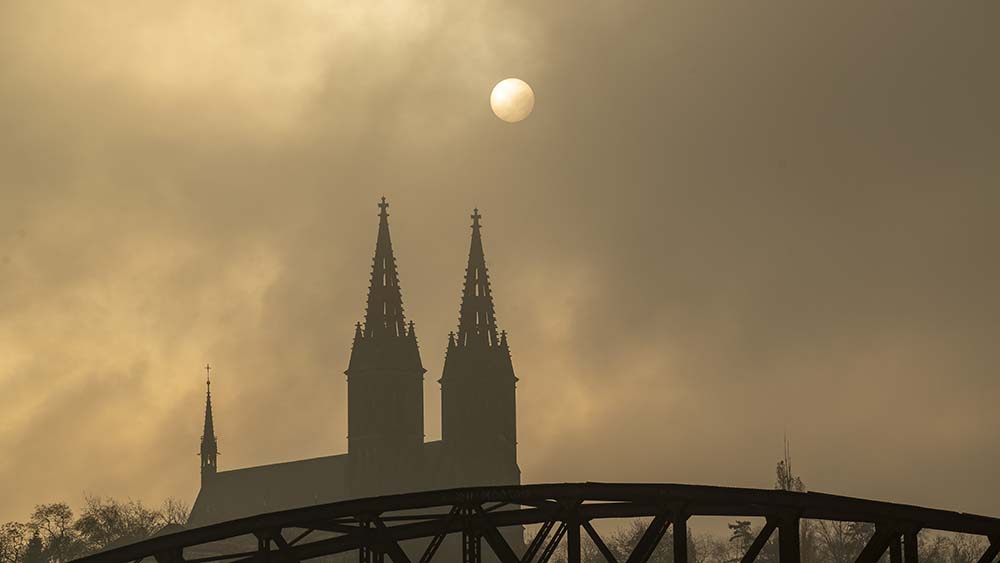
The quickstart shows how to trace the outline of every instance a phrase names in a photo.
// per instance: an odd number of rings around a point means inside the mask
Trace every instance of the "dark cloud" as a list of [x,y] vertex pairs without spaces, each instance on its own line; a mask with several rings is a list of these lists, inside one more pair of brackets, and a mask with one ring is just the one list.
[[[447,332],[455,326],[471,208],[480,206],[500,324],[510,331],[519,384],[519,450],[525,480],[648,480],[769,486],[784,431],[791,435],[797,468],[811,489],[998,513],[990,470],[1000,436],[990,414],[995,394],[998,266],[995,259],[1000,81],[992,60],[1000,45],[987,28],[996,8],[915,3],[906,7],[629,3],[448,3],[437,8],[399,2],[287,5],[261,1],[223,9],[185,1],[162,7],[106,2],[103,11],[62,3],[6,5],[0,24],[0,383],[0,475],[3,518],[24,518],[34,503],[95,493],[150,499],[194,496],[205,361],[216,365],[215,405],[225,468],[343,451],[346,447],[345,365],[354,322],[362,317],[379,195],[387,195],[407,314],[416,321],[425,365],[429,438],[439,436],[437,383]],[[534,115],[518,125],[503,124],[488,111],[492,84],[510,75],[528,80],[538,96]]]

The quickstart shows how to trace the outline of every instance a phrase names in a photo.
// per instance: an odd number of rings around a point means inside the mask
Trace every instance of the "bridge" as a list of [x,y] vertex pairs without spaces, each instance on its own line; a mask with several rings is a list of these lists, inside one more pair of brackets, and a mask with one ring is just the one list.
[[[876,563],[888,550],[890,563],[918,563],[917,533],[923,529],[981,535],[990,541],[979,563],[992,563],[1000,552],[1000,519],[971,514],[811,492],[804,492],[674,484],[618,484],[593,482],[463,488],[364,498],[269,513],[164,535],[78,559],[75,563],[198,563],[296,563],[323,556],[357,551],[359,563],[384,563],[386,555],[395,563],[414,563],[399,542],[421,539],[427,541],[418,563],[432,563],[447,535],[461,535],[463,563],[481,563],[483,539],[501,563],[548,563],[564,539],[568,563],[581,563],[581,536],[586,533],[609,563],[646,563],[668,530],[673,531],[673,563],[688,563],[687,522],[692,516],[764,517],[766,522],[740,563],[753,563],[772,535],[776,533],[780,563],[800,563],[800,520],[807,519],[873,523],[875,531],[856,559],[856,563]],[[651,517],[647,528],[625,561],[618,561],[591,522],[597,519]],[[241,537],[256,538],[256,550],[226,548],[212,555],[185,558],[185,551]],[[541,525],[523,553],[517,554],[500,530],[523,525]]]

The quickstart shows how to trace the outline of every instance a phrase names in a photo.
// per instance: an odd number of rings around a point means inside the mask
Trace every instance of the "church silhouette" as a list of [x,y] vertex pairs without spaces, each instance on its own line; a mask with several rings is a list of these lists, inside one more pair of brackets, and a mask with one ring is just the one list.
[[470,248],[457,330],[449,335],[441,383],[442,440],[425,442],[423,423],[423,368],[413,321],[405,321],[397,269],[391,242],[386,198],[379,203],[379,223],[364,322],[357,322],[347,374],[348,394],[348,453],[224,471],[218,469],[218,445],[214,430],[210,384],[206,396],[204,431],[201,441],[201,487],[187,524],[192,527],[274,511],[354,498],[412,491],[482,485],[511,485],[520,483],[516,441],[515,377],[505,332],[498,331],[481,236],[480,213],[473,211]]

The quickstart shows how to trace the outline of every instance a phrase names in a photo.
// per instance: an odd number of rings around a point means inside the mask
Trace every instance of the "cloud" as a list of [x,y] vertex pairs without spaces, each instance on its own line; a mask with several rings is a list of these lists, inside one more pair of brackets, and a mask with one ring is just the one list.
[[[157,501],[168,494],[192,501],[198,482],[196,451],[203,407],[202,365],[210,361],[223,468],[342,452],[346,447],[345,366],[354,322],[362,316],[379,196],[387,194],[407,316],[415,320],[426,368],[427,437],[439,436],[437,383],[448,331],[455,326],[471,208],[479,206],[499,321],[509,332],[519,384],[519,456],[526,481],[605,479],[768,485],[784,432],[791,434],[797,469],[810,488],[994,513],[991,445],[999,439],[988,413],[996,390],[993,337],[999,312],[995,247],[997,79],[988,53],[997,51],[980,8],[920,6],[904,14],[882,7],[726,6],[648,3],[514,5],[492,2],[241,3],[239,8],[180,1],[167,6],[109,1],[85,10],[71,2],[5,5],[0,23],[0,369],[0,475],[3,519],[24,518],[35,503],[95,493]],[[517,126],[498,122],[487,105],[491,86],[510,75],[528,80],[537,96],[534,114]]]

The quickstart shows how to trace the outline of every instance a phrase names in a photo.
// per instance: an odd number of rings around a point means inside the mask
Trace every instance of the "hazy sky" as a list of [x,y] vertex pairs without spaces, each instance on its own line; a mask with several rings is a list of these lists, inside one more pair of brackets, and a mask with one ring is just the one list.
[[[426,368],[427,439],[440,437],[438,383],[448,331],[456,325],[472,207],[480,207],[499,323],[509,333],[518,383],[519,453],[524,482],[596,480],[679,482],[770,487],[786,430],[798,471],[809,489],[1000,515],[1000,413],[1000,264],[1000,76],[997,2],[752,2],[248,1],[182,2],[5,2],[0,13],[0,520],[25,519],[34,504],[64,499],[77,505],[84,492],[158,502],[168,494],[192,502],[197,490],[205,362],[215,365],[213,395],[223,469],[336,453],[346,450],[346,368],[354,324],[363,314],[380,195],[386,195],[407,316],[415,321]],[[529,81],[537,95],[534,115],[515,126],[493,117],[488,103],[491,86],[510,75]]]

